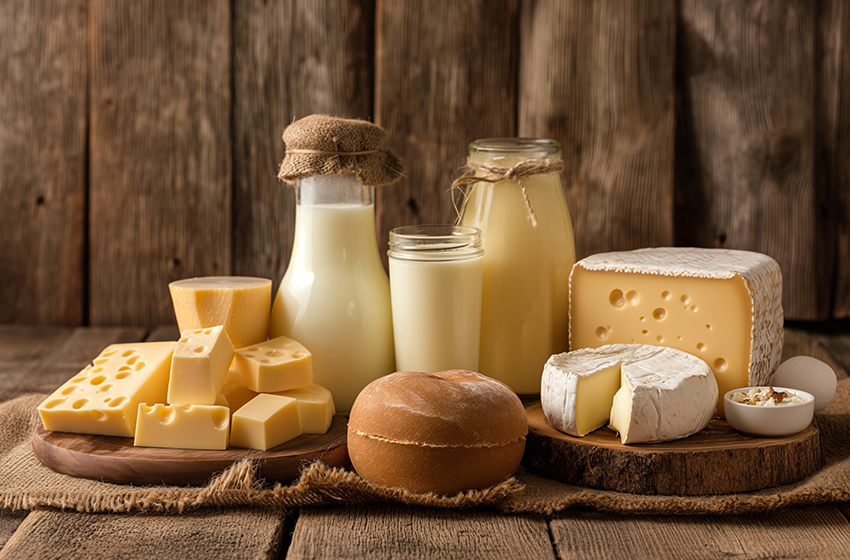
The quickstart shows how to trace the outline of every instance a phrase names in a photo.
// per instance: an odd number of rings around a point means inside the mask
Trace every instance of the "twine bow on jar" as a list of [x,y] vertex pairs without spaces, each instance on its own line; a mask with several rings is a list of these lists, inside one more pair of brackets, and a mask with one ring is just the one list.
[[467,159],[467,163],[463,170],[465,174],[455,180],[452,184],[452,189],[461,188],[481,182],[494,183],[507,180],[516,182],[519,186],[533,227],[537,227],[537,219],[522,178],[534,175],[561,172],[564,167],[563,162],[544,159],[531,159],[522,161],[511,167],[499,166]]

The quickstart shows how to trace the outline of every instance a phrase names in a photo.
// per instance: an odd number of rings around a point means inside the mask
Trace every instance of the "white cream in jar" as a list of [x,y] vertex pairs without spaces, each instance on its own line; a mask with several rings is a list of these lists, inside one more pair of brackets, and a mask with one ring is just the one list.
[[479,354],[483,259],[480,234],[477,228],[442,225],[398,227],[390,232],[389,264],[396,361],[397,370],[431,373],[454,369],[478,370]]

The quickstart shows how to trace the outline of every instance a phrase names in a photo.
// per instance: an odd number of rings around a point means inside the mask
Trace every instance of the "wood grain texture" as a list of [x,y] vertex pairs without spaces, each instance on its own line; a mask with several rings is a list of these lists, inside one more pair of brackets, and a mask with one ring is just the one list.
[[288,263],[294,234],[295,191],[277,180],[277,172],[284,155],[282,132],[292,121],[316,113],[370,120],[372,103],[374,0],[339,0],[316,2],[308,0],[251,1],[233,3],[234,68],[233,117],[234,188],[233,207],[233,274],[272,278],[274,295]]
[[469,142],[479,138],[515,136],[519,4],[517,0],[500,1],[497,9],[487,0],[438,0],[430,2],[379,2],[376,9],[375,98],[376,122],[388,132],[388,143],[404,161],[406,175],[393,185],[379,188],[377,197],[378,247],[385,265],[389,230],[403,225],[455,223],[456,215],[448,188],[466,159]]
[[85,320],[85,269],[87,89],[87,0],[36,1],[10,0],[0,4],[0,195],[3,218],[0,222],[0,268],[4,277],[0,284],[0,323],[50,324],[72,326],[83,324]]
[[519,136],[550,137],[563,143],[566,193],[575,231],[577,259],[598,252],[673,245],[674,117],[674,69],[676,10],[674,1],[592,2],[549,0],[528,0],[523,4],[519,99]]
[[560,514],[551,520],[550,525],[555,546],[560,558],[602,560],[624,558],[636,560],[661,559],[694,560],[724,558],[754,559],[759,558],[820,558],[829,559],[846,558],[850,543],[850,524],[835,507],[784,509],[773,513],[743,516],[630,516],[580,511],[572,511]]
[[225,0],[174,2],[152,0],[124,3],[96,0],[90,2],[91,76],[90,249],[90,324],[95,325],[155,325],[175,321],[168,289],[168,282],[184,277],[230,274],[231,268],[230,3]]
[[231,447],[226,450],[196,450],[135,447],[133,438],[50,432],[39,425],[33,436],[32,444],[35,455],[43,464],[56,471],[73,476],[122,484],[205,485],[215,473],[223,472],[234,463],[247,457],[259,460],[258,477],[271,482],[290,483],[296,479],[304,462],[320,459],[330,466],[350,468],[347,446],[347,419],[336,415],[327,434],[306,434],[266,451],[260,451]]
[[419,508],[390,504],[371,504],[357,506],[310,508],[302,508],[286,558],[290,560],[314,559],[366,558],[377,560],[393,558],[415,558],[424,560],[463,558],[529,558],[554,559],[545,520],[542,516],[520,515],[504,515],[488,511],[471,511]]
[[232,559],[259,560],[275,557],[284,519],[283,513],[274,509],[252,508],[212,508],[178,515],[166,515],[88,514],[69,511],[39,510],[32,513],[21,525],[3,550],[2,557],[7,560],[20,559],[64,560],[68,558],[97,558],[105,560],[137,558],[172,560],[178,558]]
[[582,438],[574,437],[559,431],[548,421],[539,403],[527,408],[529,429],[523,464],[553,478],[588,487],[627,493],[653,495],[713,495],[745,492],[787,484],[803,479],[823,467],[819,432],[814,423],[798,434],[774,438],[747,436],[736,431],[724,420],[712,419],[708,427],[688,438],[662,443],[623,445],[614,431],[607,427],[599,429]]
[[[818,11],[816,52],[817,92],[815,107],[817,133],[816,170],[815,176],[818,201],[817,215],[823,234],[819,240],[821,250],[834,266],[834,282],[831,287],[833,318],[850,318],[850,219],[850,120],[850,56],[846,52],[850,35],[850,6],[844,0],[822,0],[817,3]],[[821,271],[825,275],[832,271],[825,265]]]
[[829,247],[823,245],[823,224],[818,218],[818,197],[813,178],[815,135],[815,7],[811,2],[682,0],[681,4],[679,46],[680,111],[677,132],[677,175],[676,244],[744,249],[765,253],[776,259],[783,270],[783,306],[787,319],[823,319],[829,316],[832,269]]

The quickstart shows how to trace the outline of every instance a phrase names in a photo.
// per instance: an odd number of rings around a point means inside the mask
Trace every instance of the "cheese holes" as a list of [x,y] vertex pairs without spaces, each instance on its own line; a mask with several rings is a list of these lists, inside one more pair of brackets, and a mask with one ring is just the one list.
[[105,364],[109,362],[110,360],[107,358],[100,358],[93,361],[93,364],[96,365],[96,366]]
[[80,383],[86,380],[87,378],[87,376],[86,375],[82,375],[74,378],[70,381],[73,383]]
[[95,377],[94,377],[90,380],[90,384],[95,385],[99,385],[103,383],[107,379],[106,376],[100,375]]
[[89,401],[89,400],[85,398],[81,398],[83,399],[79,399],[72,404],[73,409],[79,409],[87,405]]
[[704,352],[706,349],[706,345],[703,343],[701,342],[697,344],[697,349],[702,352]]
[[617,288],[610,293],[609,297],[609,301],[612,306],[618,309],[622,308],[626,305],[626,301],[622,291]]
[[70,386],[65,388],[61,393],[63,395],[69,395],[73,393],[77,392],[82,389],[77,385],[72,385]]
[[133,356],[126,361],[126,364],[130,366],[134,365],[138,360],[139,358],[139,356]]
[[286,354],[285,352],[277,350],[270,350],[265,353],[266,356],[273,357],[282,356]]
[[121,355],[124,357],[128,357],[134,354],[136,350],[135,349],[131,349],[126,351]]
[[117,350],[113,350],[115,349],[111,350],[105,351],[101,355],[105,358],[112,356],[117,353]]
[[208,329],[203,331],[203,334],[207,335],[211,335],[212,333],[212,329]]
[[104,369],[103,367],[98,367],[91,370],[90,373],[99,373],[105,370]]
[[265,358],[260,360],[260,363],[266,364],[270,364],[271,362],[271,360],[267,358]]
[[662,291],[661,297],[665,300],[670,300],[671,298],[672,297],[670,292],[668,291],[664,291],[663,293]]
[[292,357],[296,359],[298,359],[304,356],[305,354],[299,351],[292,354]]
[[706,324],[706,329],[711,330],[712,330],[712,326],[710,324]]
[[161,424],[169,424],[174,420],[175,416],[175,412],[172,406],[161,406],[156,409],[157,418]]
[[660,321],[666,318],[667,313],[666,309],[662,308],[658,308],[653,311],[653,318],[656,320]]
[[119,397],[111,400],[108,405],[113,408],[119,407],[125,404],[129,399],[125,396],[121,396]]
[[184,344],[188,343],[189,339],[184,337],[179,339],[178,343],[183,344]]
[[648,334],[648,330],[645,329],[641,331],[644,335]]
[[124,379],[130,376],[133,372],[128,368],[128,369],[123,371],[119,371],[115,376],[116,379]]
[[140,362],[139,362],[135,365],[135,369],[136,371],[140,371],[142,369],[146,366],[146,363],[142,361]]
[[229,413],[227,409],[221,408],[217,408],[214,412],[213,410],[212,419],[213,423],[216,429],[221,430],[226,429],[228,424],[229,417]]
[[106,420],[107,416],[103,411],[96,409],[90,411],[90,415],[94,420],[98,421],[102,421]]
[[206,347],[202,345],[195,348],[192,350],[196,353],[202,353],[206,351]]
[[608,338],[609,334],[609,330],[606,328],[601,326],[596,329],[596,335],[600,340],[604,340]]
[[142,404],[141,406],[141,410],[145,413],[150,413],[153,411],[153,407],[146,404]]
[[49,409],[55,408],[56,407],[64,403],[67,399],[65,398],[59,398],[51,400],[44,404],[44,408]]
[[632,290],[625,295],[626,299],[630,305],[637,305],[640,301],[640,296],[638,292]]
[[723,371],[728,368],[727,367],[728,365],[726,360],[722,358],[719,358],[715,360],[714,364],[714,368],[718,371]]
[[663,343],[664,341],[664,337],[660,335],[658,337],[657,335],[657,340],[659,343]]

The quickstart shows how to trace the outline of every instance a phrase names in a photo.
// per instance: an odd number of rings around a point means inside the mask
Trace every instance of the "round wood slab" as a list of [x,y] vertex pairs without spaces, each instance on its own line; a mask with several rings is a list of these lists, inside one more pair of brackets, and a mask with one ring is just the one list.
[[259,462],[258,476],[272,482],[290,483],[297,478],[302,462],[320,459],[327,465],[337,467],[350,467],[347,445],[347,418],[336,415],[327,434],[318,435],[306,434],[266,451],[260,451],[232,447],[222,451],[208,450],[193,450],[135,447],[131,438],[89,435],[47,431],[39,424],[32,439],[34,453],[43,464],[56,471],[74,476],[116,483],[190,485],[205,485],[211,476],[224,470],[247,455]]
[[690,437],[670,442],[647,444],[621,444],[615,432],[606,427],[595,431],[582,438],[571,436],[557,430],[545,416],[538,402],[526,407],[529,430],[523,462],[528,467],[556,479],[593,488],[646,495],[687,495],[739,493],[787,484],[803,479],[820,469],[823,464],[819,432],[814,423],[801,432],[792,436],[773,438],[748,436],[735,431],[724,419],[713,419],[707,428]]

